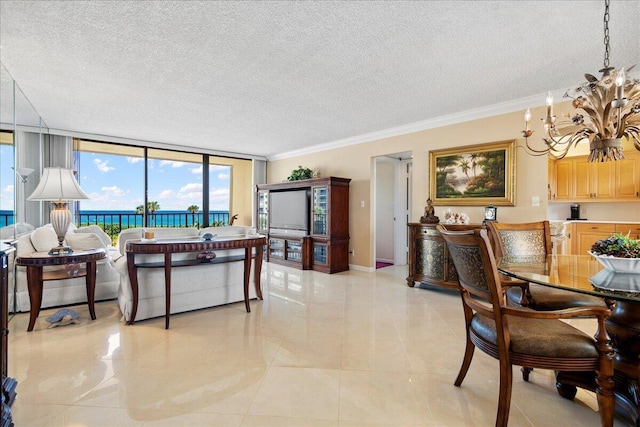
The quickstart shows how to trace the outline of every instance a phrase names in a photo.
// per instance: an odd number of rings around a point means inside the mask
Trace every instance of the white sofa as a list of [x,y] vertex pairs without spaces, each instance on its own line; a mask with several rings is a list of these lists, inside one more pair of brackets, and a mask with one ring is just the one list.
[[[244,269],[243,260],[216,264],[201,264],[172,268],[171,289],[171,314],[237,302],[244,301],[243,275]],[[138,268],[138,304],[135,321],[164,316],[165,314],[164,268]],[[130,320],[133,299],[132,295],[125,249],[128,240],[141,238],[142,228],[125,229],[119,234],[118,245],[121,257],[115,263],[121,279],[118,298],[119,305],[125,322]],[[205,233],[217,234],[219,238],[245,237],[250,231],[249,226],[224,226],[207,228],[200,230],[193,228],[147,228],[143,230],[154,232],[155,239],[184,239],[197,238]],[[137,254],[135,263],[163,261],[163,254]],[[232,250],[215,250],[216,258],[233,255],[244,255],[244,249],[234,249]],[[172,260],[195,259],[198,253],[174,253]],[[256,298],[254,286],[250,286],[250,298]],[[254,274],[254,267],[252,262],[250,281],[253,282]]]
[[[96,225],[77,228],[71,224],[65,237],[66,244],[75,250],[82,250],[98,248],[104,248],[109,256],[104,260],[97,262],[95,301],[111,300],[116,298],[120,280],[120,276],[116,270],[114,262],[120,255],[116,248],[111,246],[109,236]],[[61,280],[45,281],[43,287],[42,308],[83,303],[87,302],[85,277],[78,277]],[[19,257],[35,252],[47,252],[52,248],[58,246],[57,235],[49,223],[17,238],[15,257]],[[15,266],[15,290],[16,312],[30,312],[30,302],[27,285],[26,268],[21,266]],[[10,268],[8,306],[10,311],[14,311],[14,294],[13,290],[14,282],[14,264]],[[65,269],[63,267],[45,267],[44,271]]]

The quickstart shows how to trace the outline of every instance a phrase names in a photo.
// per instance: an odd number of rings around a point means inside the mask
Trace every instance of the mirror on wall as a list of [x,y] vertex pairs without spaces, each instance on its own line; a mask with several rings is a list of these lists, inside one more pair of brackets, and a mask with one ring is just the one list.
[[26,198],[36,187],[41,166],[42,140],[47,128],[41,117],[15,81],[4,65],[0,63],[0,89],[2,94],[0,101],[0,239],[15,238],[18,227],[14,224],[30,223],[31,217],[39,219],[40,213],[35,211],[30,216]]

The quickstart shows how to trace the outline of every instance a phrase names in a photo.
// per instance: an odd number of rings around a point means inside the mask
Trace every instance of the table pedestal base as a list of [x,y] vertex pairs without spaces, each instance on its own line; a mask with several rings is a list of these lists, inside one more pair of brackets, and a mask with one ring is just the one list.
[[[617,300],[612,310],[612,314],[606,322],[606,326],[615,354],[613,362],[614,366],[614,386],[616,413],[633,425],[640,426],[640,303],[626,300]],[[558,393],[563,397],[571,399],[575,396],[575,386],[595,392],[595,373],[558,372],[556,376]]]

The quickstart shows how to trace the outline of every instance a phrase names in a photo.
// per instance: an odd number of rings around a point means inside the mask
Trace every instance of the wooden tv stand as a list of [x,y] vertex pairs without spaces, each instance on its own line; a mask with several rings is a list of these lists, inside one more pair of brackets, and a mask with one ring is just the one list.
[[[266,261],[285,265],[304,270],[310,269],[327,273],[335,273],[349,270],[349,185],[351,178],[328,177],[261,185],[257,185],[258,207],[256,214],[256,222],[259,233],[267,237]],[[305,189],[309,191],[310,197],[308,210],[309,214],[309,229],[295,232],[290,234],[270,227],[269,214],[270,192],[296,191]]]

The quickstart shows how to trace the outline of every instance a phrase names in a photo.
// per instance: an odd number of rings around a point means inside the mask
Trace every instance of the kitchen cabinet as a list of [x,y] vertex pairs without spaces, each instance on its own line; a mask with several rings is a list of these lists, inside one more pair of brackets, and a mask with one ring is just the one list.
[[615,224],[615,232],[621,234],[625,235],[629,234],[630,237],[637,240],[640,240],[640,223],[629,223],[625,224]]
[[567,228],[567,238],[573,254],[582,255],[586,254],[591,248],[595,241],[608,238],[614,233],[625,234],[629,233],[630,237],[636,239],[640,239],[640,223],[599,223],[595,222],[581,223],[577,222],[570,224]]
[[640,200],[640,152],[626,152],[624,160],[617,161],[615,176],[615,195],[616,199]]
[[570,200],[572,196],[573,186],[573,160],[565,158],[554,162],[552,168],[554,177],[552,178],[551,185],[551,200]]
[[613,199],[615,196],[615,168],[616,162],[612,161],[606,162],[588,162],[585,156],[579,158],[573,159],[573,200],[596,199]]
[[587,162],[587,156],[569,157],[554,161],[549,166],[549,201],[609,202],[616,201],[640,201],[640,153],[633,151],[627,151],[625,160],[602,162]]
[[613,223],[576,223],[576,237],[574,240],[574,254],[582,255],[586,254],[591,248],[594,242],[601,239],[605,239],[615,232],[616,225]]

